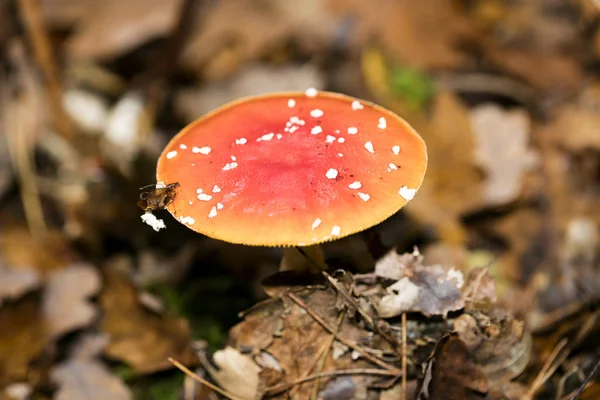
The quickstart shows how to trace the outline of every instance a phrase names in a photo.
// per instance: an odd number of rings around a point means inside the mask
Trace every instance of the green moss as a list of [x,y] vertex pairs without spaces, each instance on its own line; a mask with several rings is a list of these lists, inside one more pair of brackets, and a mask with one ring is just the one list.
[[433,82],[429,76],[418,70],[404,67],[395,66],[390,69],[389,74],[389,80],[390,86],[394,93],[400,97],[411,107],[419,111],[424,107],[434,94],[435,86]]

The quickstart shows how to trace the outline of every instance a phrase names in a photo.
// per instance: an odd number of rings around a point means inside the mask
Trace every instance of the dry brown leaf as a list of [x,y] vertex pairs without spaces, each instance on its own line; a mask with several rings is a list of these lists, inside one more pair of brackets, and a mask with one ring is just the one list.
[[9,226],[5,225],[0,235],[0,253],[5,263],[15,270],[20,269],[34,269],[39,272],[42,277],[45,277],[53,272],[61,269],[70,264],[74,257],[73,253],[64,235],[57,231],[50,231],[43,242],[36,242],[25,226]]
[[77,400],[81,399],[98,400],[110,399],[119,400],[129,400],[133,398],[132,393],[122,380],[112,374],[99,360],[95,359],[108,342],[108,338],[101,335],[87,335],[82,337],[74,348],[69,359],[53,368],[51,375],[52,380],[57,384],[58,389],[54,399],[59,400]]
[[244,0],[228,0],[230,1],[217,2],[207,16],[202,16],[203,22],[196,24],[196,31],[192,33],[182,53],[181,62],[185,68],[196,71],[204,68],[204,74],[212,78],[221,78],[230,74],[243,64],[256,60],[266,51],[278,44],[286,43],[291,37],[298,37],[301,45],[311,48],[324,46],[332,40],[332,35],[337,22],[325,6],[326,3],[320,0],[305,0],[301,2],[293,2],[274,0],[264,0],[259,7],[255,2]]
[[96,400],[131,400],[133,396],[128,387],[124,384],[122,380],[111,374],[109,370],[100,362],[95,360],[73,359],[59,365],[52,371],[52,377],[59,387],[54,399],[59,400],[77,400],[81,399]]
[[259,383],[259,375],[261,368],[253,360],[250,356],[241,354],[239,351],[231,347],[226,347],[225,349],[217,351],[212,358],[218,368],[208,368],[208,371],[215,381],[219,384],[221,388],[234,395],[241,400],[253,400],[257,399]]
[[39,302],[35,298],[28,297],[14,304],[5,304],[0,310],[0,353],[0,388],[9,383],[27,381],[27,377],[32,375],[33,369],[29,364],[41,354],[50,341],[50,336],[44,321]]
[[415,201],[408,204],[406,210],[422,221],[437,227],[442,239],[451,244],[458,244],[465,241],[465,233],[459,222],[459,215],[482,206],[482,177],[473,164],[473,155],[475,147],[468,110],[455,95],[447,91],[441,91],[434,100],[432,112],[432,119],[430,123],[422,121],[415,127],[426,141],[428,148],[429,161],[427,175]]
[[487,380],[480,367],[471,360],[467,346],[454,334],[450,334],[441,339],[436,346],[435,351],[427,367],[423,383],[419,395],[418,400],[435,399],[458,400],[467,400],[484,399],[489,389]]
[[43,0],[40,4],[46,24],[53,28],[67,28],[80,21],[88,13],[91,8],[96,7],[104,1],[102,0]]
[[76,28],[76,33],[69,39],[68,46],[69,53],[72,57],[81,58],[107,59],[117,56],[151,39],[165,35],[172,30],[176,22],[178,12],[182,3],[182,0],[150,0],[136,1],[106,0],[91,3],[82,14],[80,22]]
[[473,40],[475,32],[464,14],[455,5],[452,1],[423,0],[419,1],[380,0],[374,8],[372,0],[334,0],[332,5],[339,13],[355,18],[358,25],[355,32],[355,39],[361,48],[375,40],[383,48],[385,53],[396,58],[406,65],[420,69],[451,68],[461,65],[468,59],[460,52],[459,46],[467,41]]
[[140,303],[137,291],[131,284],[126,276],[114,268],[109,267],[106,272],[106,280],[105,287],[100,296],[100,302],[103,313],[102,330],[110,335],[110,342],[104,353],[109,357],[123,361],[132,367],[136,372],[147,373],[170,368],[167,358],[171,357],[185,364],[192,364],[197,362],[197,358],[191,349],[190,332],[187,321],[181,318],[157,315],[148,310]]
[[13,270],[0,265],[0,307],[4,300],[14,300],[20,297],[29,291],[39,287],[40,281],[39,275],[36,270],[28,269]]
[[542,128],[540,134],[549,136],[554,143],[572,152],[579,152],[589,149],[595,149],[600,151],[600,135],[598,129],[600,125],[600,112],[597,105],[600,104],[600,84],[596,83],[591,85],[585,90],[580,95],[575,101],[557,109],[556,117],[552,123]]
[[521,192],[523,174],[531,169],[537,159],[535,154],[529,147],[529,138],[531,127],[530,117],[527,112],[521,109],[507,111],[494,104],[485,104],[471,110],[471,120],[476,143],[475,157],[476,163],[480,165],[486,174],[486,178],[482,190],[482,196],[489,205],[495,205],[507,203],[516,199]]
[[56,337],[73,330],[83,328],[92,322],[97,315],[97,308],[89,302],[89,298],[97,294],[101,286],[100,278],[98,272],[92,265],[74,265],[54,273],[49,277],[43,298],[43,311],[50,335]]

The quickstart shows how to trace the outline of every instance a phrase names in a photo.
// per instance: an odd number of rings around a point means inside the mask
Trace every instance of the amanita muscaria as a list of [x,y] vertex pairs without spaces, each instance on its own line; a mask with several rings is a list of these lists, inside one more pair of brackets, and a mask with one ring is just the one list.
[[377,105],[343,95],[310,89],[305,92],[278,93],[246,98],[226,105],[192,122],[170,141],[158,159],[157,180],[161,186],[179,182],[176,196],[167,208],[176,219],[195,231],[216,239],[239,244],[266,246],[309,246],[336,239],[364,230],[390,217],[414,197],[423,180],[427,164],[426,146],[421,137],[399,116]]

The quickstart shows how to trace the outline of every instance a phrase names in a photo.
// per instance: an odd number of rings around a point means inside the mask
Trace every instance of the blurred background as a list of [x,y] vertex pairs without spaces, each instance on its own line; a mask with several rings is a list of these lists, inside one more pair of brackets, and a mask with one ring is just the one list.
[[594,364],[600,350],[598,334],[600,180],[600,1],[591,0],[114,0],[0,0],[0,399],[187,399],[183,374],[165,360],[169,355],[194,366],[196,348],[215,350],[226,344],[229,328],[239,321],[238,313],[265,298],[260,280],[278,270],[282,250],[231,245],[198,235],[159,210],[169,228],[157,233],[142,223],[136,203],[141,186],[155,183],[156,160],[165,144],[186,124],[222,104],[248,95],[312,87],[344,93],[378,103],[404,117],[427,141],[430,163],[423,188],[403,211],[364,233],[325,245],[329,266],[356,272],[371,272],[376,260],[394,247],[400,253],[418,247],[428,263],[450,264],[464,271],[486,265],[495,280],[500,304],[526,322],[534,334],[532,364],[538,366],[559,333],[587,323],[582,347],[562,363],[560,378]]

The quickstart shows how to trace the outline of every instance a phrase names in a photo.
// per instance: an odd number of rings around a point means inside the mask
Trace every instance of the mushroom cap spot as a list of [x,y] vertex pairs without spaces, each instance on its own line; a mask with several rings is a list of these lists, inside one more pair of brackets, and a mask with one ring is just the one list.
[[344,143],[345,142],[345,138],[341,137],[336,140],[340,143]]
[[289,108],[293,108],[294,107],[296,103],[294,99],[288,99],[288,100],[287,104]]
[[322,222],[323,221],[319,218],[316,218],[313,222],[311,226],[312,230],[315,230]]
[[175,157],[178,153],[176,150],[171,150],[173,151],[168,152],[166,156],[167,159],[171,159]]
[[[168,184],[178,182],[177,195],[166,208],[178,220],[180,216],[194,218],[194,225],[184,225],[199,233],[228,242],[262,246],[291,246],[307,243],[315,244],[359,232],[385,220],[405,205],[409,199],[398,194],[401,187],[407,187],[401,192],[410,197],[411,187],[416,191],[422,183],[427,164],[426,146],[420,136],[400,117],[385,109],[361,99],[362,108],[359,112],[352,109],[352,102],[359,100],[343,95],[321,91],[313,98],[302,92],[291,93],[278,93],[246,98],[224,106],[191,123],[170,141],[158,160],[157,180]],[[346,132],[349,126],[356,129],[355,136],[346,137],[343,145],[326,142],[325,137],[311,134],[310,111],[317,109],[324,112],[318,123],[324,132]],[[364,149],[365,142],[373,143],[374,149],[391,149],[396,145],[402,147],[402,167],[392,174],[387,172],[390,163],[398,162],[397,157],[388,150],[371,153]],[[210,153],[200,157],[192,151],[179,152],[174,159],[166,159],[170,151],[179,150],[181,144],[211,148]],[[369,200],[347,187],[357,180],[368,194]],[[388,124],[384,135],[375,122],[384,116]],[[280,140],[256,141],[271,133],[282,135]],[[287,106],[290,99],[295,101],[294,109]],[[317,219],[324,221],[312,228]],[[241,138],[246,139],[243,146],[239,146]],[[196,192],[200,186],[205,192]],[[233,153],[237,160],[230,160]],[[287,121],[290,129],[285,131]]]
[[363,186],[362,185],[359,181],[356,181],[352,183],[347,186],[351,189],[359,189]]
[[337,178],[338,174],[338,170],[334,169],[335,168],[330,168],[326,173],[326,177],[329,179],[333,179]]
[[398,155],[400,152],[400,146],[396,145],[392,146],[392,152],[396,155]]
[[354,100],[351,105],[352,109],[355,110],[359,110],[364,108],[364,107],[358,100]]
[[194,153],[198,153],[206,155],[210,154],[212,150],[210,147],[206,146],[202,147],[196,147],[195,145],[192,149],[193,154]]
[[322,127],[320,126],[316,126],[311,129],[311,134],[318,134],[323,132]]
[[315,118],[317,118],[323,116],[324,112],[322,110],[318,109],[313,109],[315,110],[311,110],[310,115]]
[[365,149],[371,153],[374,153],[374,147],[372,143],[373,142],[367,141],[364,145]]
[[358,133],[358,128],[356,127],[349,127],[347,130],[348,134],[350,134],[354,135]]
[[387,125],[387,121],[386,121],[385,117],[380,117],[378,121],[378,128],[381,129],[386,129]]
[[187,145],[183,144],[180,144],[179,148],[183,150],[187,149]]
[[368,201],[370,199],[370,195],[365,193],[359,192],[358,194],[359,198],[360,198],[364,201]]
[[308,97],[313,97],[317,96],[318,92],[318,90],[314,88],[310,88],[305,91],[305,95]]
[[416,193],[417,189],[413,189],[406,187],[408,186],[403,186],[399,191],[399,193],[402,197],[408,201],[412,200],[414,197]]

